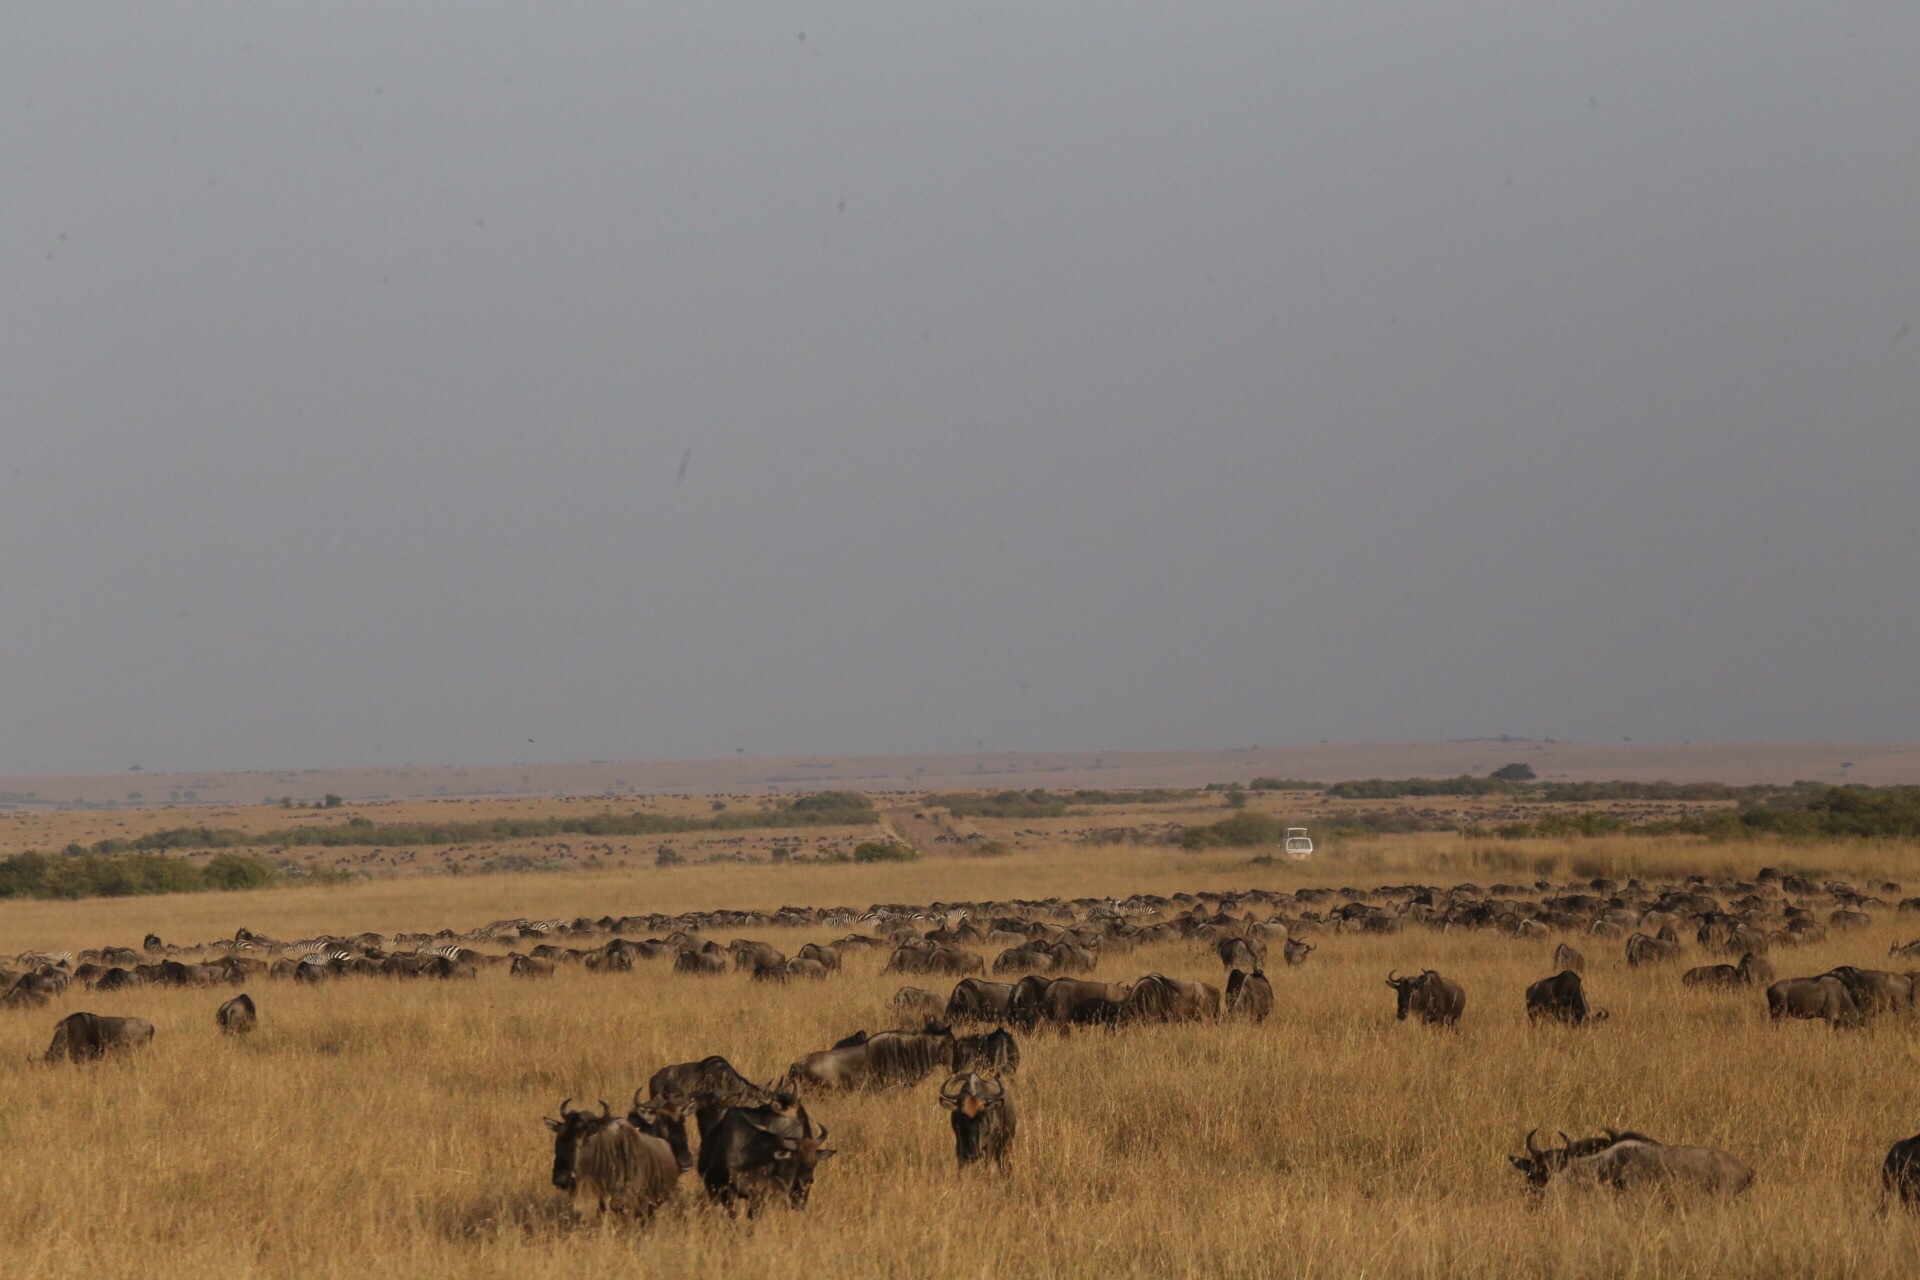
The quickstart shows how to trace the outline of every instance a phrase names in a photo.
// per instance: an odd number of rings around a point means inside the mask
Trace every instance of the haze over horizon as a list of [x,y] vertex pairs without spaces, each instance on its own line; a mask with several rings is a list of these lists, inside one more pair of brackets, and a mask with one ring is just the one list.
[[17,6],[0,15],[0,726],[0,774],[943,752],[1142,749],[1513,736],[1591,742],[1920,741],[1920,503],[1920,8],[1344,6],[1323,13],[1013,5],[530,9],[478,3],[454,9]]

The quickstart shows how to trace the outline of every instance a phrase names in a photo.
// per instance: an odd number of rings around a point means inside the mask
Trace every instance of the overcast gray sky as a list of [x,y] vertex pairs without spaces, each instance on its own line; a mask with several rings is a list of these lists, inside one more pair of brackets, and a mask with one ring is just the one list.
[[1920,6],[1773,4],[998,5],[8,5],[0,27],[0,772],[931,750],[1164,747],[1511,734],[1594,740],[1913,740],[1920,719]]

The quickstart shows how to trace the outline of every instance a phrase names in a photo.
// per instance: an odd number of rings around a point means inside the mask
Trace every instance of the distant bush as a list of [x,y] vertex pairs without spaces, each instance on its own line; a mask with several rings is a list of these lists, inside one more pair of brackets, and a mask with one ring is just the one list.
[[1531,765],[1523,762],[1514,762],[1492,771],[1490,777],[1511,783],[1519,783],[1530,782],[1536,779],[1537,774]]
[[926,796],[926,806],[945,808],[956,817],[979,817],[1009,819],[1028,819],[1066,816],[1072,806],[1110,806],[1163,803],[1192,798],[1194,791],[1170,789],[1109,790],[1081,789],[1063,792],[1034,789],[1024,791],[1008,789],[985,794],[963,793],[937,793]]
[[1335,783],[1325,790],[1329,797],[1348,799],[1396,799],[1412,797],[1473,796],[1511,793],[1513,785],[1499,778],[1461,775],[1457,777],[1443,779],[1415,778],[1392,780],[1378,778]]
[[787,812],[800,814],[823,813],[871,812],[874,808],[872,800],[864,794],[845,791],[821,791],[797,797],[783,806]]
[[1249,789],[1255,791],[1319,791],[1324,789],[1324,784],[1300,780],[1260,777],[1252,780],[1248,785]]
[[143,853],[113,855],[94,853],[52,856],[33,851],[0,859],[0,898],[69,899],[88,897],[115,897],[255,888],[272,882],[276,873],[271,864],[252,855],[220,854],[202,867],[185,858]]
[[1282,837],[1284,829],[1280,821],[1268,815],[1248,810],[1211,824],[1187,830],[1180,838],[1181,847],[1191,850],[1224,847],[1245,847],[1277,843]]
[[858,844],[853,851],[853,861],[857,863],[910,862],[917,861],[920,855],[910,846],[894,841],[869,841]]

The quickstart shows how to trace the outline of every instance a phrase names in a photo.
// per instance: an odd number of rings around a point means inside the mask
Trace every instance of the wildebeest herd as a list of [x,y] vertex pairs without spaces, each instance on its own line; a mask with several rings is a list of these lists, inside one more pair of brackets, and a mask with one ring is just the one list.
[[[39,1008],[77,982],[98,993],[281,980],[308,983],[364,978],[470,980],[495,967],[514,979],[550,979],[563,965],[604,974],[658,961],[691,978],[745,972],[758,982],[829,981],[853,953],[885,954],[882,973],[957,978],[948,993],[902,985],[889,1007],[911,1026],[851,1034],[792,1060],[783,1073],[759,1085],[717,1055],[658,1069],[623,1113],[564,1102],[545,1122],[554,1137],[551,1182],[581,1205],[645,1217],[674,1196],[682,1175],[694,1171],[712,1203],[753,1213],[772,1199],[804,1207],[819,1167],[836,1153],[806,1102],[860,1090],[909,1089],[936,1073],[958,1164],[1007,1167],[1019,1128],[1013,1088],[1023,1049],[1015,1034],[1135,1025],[1269,1017],[1277,1000],[1264,965],[1272,947],[1294,968],[1308,964],[1315,946],[1342,935],[1485,931],[1523,941],[1559,936],[1550,973],[1518,992],[1528,1018],[1577,1026],[1609,1018],[1588,1003],[1581,945],[1612,939],[1632,969],[1675,964],[1691,946],[1739,960],[1694,966],[1679,976],[1687,991],[1763,991],[1770,1019],[1820,1019],[1839,1029],[1914,1010],[1920,973],[1843,965],[1818,974],[1777,980],[1768,958],[1869,922],[1874,911],[1920,912],[1895,884],[1870,881],[1864,890],[1765,871],[1751,881],[1707,880],[1424,886],[908,904],[497,922],[462,934],[351,935],[280,942],[251,932],[193,947],[170,946],[150,934],[139,953],[125,947],[22,955],[0,975],[0,1008]],[[1611,1130],[1541,1148],[1533,1132],[1512,1164],[1535,1189],[1560,1184],[1735,1194],[1750,1186],[1755,1173],[1731,1153]],[[156,1029],[145,1019],[77,1012],[60,1019],[44,1060],[83,1063],[150,1045]],[[1081,975],[1141,945],[1178,941],[1202,945],[1225,970],[1225,986],[1153,972],[1119,984]],[[1429,969],[1387,973],[1398,1019],[1457,1029],[1470,1007],[1461,982]],[[1920,1208],[1920,1135],[1895,1144],[1882,1163],[1883,1194]],[[739,935],[723,945],[713,932],[789,928],[850,930],[835,942],[809,942],[789,956],[770,942]],[[218,1006],[214,1021],[228,1035],[253,1031],[261,1014],[244,991]]]

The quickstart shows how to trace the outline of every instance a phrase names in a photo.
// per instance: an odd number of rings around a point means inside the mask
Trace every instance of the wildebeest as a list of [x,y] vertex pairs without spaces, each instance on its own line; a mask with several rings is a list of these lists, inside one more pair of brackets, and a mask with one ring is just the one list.
[[718,975],[727,972],[727,962],[724,953],[709,943],[713,950],[697,949],[684,949],[675,956],[674,972],[701,975]]
[[531,978],[552,978],[557,970],[554,960],[515,952],[510,957],[509,975],[514,977]]
[[951,1060],[954,1042],[950,1026],[930,1024],[922,1031],[897,1030],[850,1038],[831,1048],[805,1055],[791,1065],[784,1080],[791,1087],[825,1089],[882,1088],[895,1085],[911,1087],[942,1064]]
[[998,1027],[991,1032],[981,1035],[954,1038],[950,1070],[957,1073],[978,1066],[983,1066],[997,1073],[1012,1073],[1017,1071],[1020,1059],[1018,1045],[1011,1033]]
[[743,939],[736,939],[728,944],[727,949],[733,956],[734,970],[751,972],[761,965],[773,967],[783,966],[787,958],[784,953],[767,943]]
[[1865,1017],[1912,1007],[1912,985],[1907,975],[1840,965],[1826,975],[1837,979],[1846,986],[1857,1007]]
[[944,1015],[948,1021],[963,1021],[978,1022],[999,1021],[1007,1016],[1015,988],[1014,984],[992,982],[978,978],[968,977],[956,984],[945,1006]]
[[1732,987],[1754,985],[1761,981],[1771,981],[1771,964],[1747,951],[1738,965],[1720,964],[1689,968],[1681,976],[1682,985],[1692,987]]
[[1745,1191],[1754,1179],[1750,1166],[1717,1147],[1670,1146],[1636,1133],[1608,1131],[1606,1137],[1575,1141],[1562,1134],[1565,1147],[1543,1151],[1535,1145],[1533,1132],[1526,1137],[1527,1157],[1509,1157],[1511,1163],[1526,1174],[1530,1186],[1540,1189],[1556,1178],[1571,1185],[1604,1186],[1621,1191],[1648,1188],[1730,1195]]
[[1296,967],[1305,963],[1311,953],[1316,949],[1314,945],[1290,936],[1283,947],[1284,960],[1287,965]]
[[1896,1197],[1905,1208],[1912,1209],[1920,1206],[1920,1134],[1895,1143],[1888,1151],[1881,1170],[1882,1192],[1881,1208],[1884,1213],[1889,1195]]
[[790,1095],[783,1095],[767,1106],[729,1109],[712,1127],[703,1131],[698,1167],[709,1197],[734,1212],[743,1200],[751,1218],[769,1196],[784,1193],[793,1208],[802,1208],[806,1204],[818,1164],[835,1153],[825,1145],[827,1131],[824,1125],[815,1133],[806,1112]]
[[243,992],[220,1005],[216,1012],[216,1023],[222,1033],[231,1035],[251,1033],[257,1025],[257,1009],[251,997]]
[[1557,945],[1553,955],[1552,962],[1559,970],[1584,971],[1585,958],[1580,952],[1566,943],[1562,942]]
[[51,1043],[43,1059],[54,1063],[64,1057],[75,1063],[97,1060],[110,1053],[130,1053],[151,1043],[154,1036],[154,1025],[142,1018],[102,1016],[86,1012],[75,1012],[58,1022]]
[[683,1173],[692,1168],[693,1159],[687,1133],[687,1113],[694,1105],[691,1099],[671,1093],[658,1098],[643,1101],[637,1089],[626,1121],[639,1132],[666,1142],[673,1154],[678,1170]]
[[1242,937],[1230,936],[1219,939],[1216,945],[1216,952],[1227,972],[1239,969],[1251,972],[1260,970],[1264,965],[1265,949]]
[[1397,992],[1396,1018],[1403,1021],[1411,1014],[1425,1024],[1456,1026],[1466,1007],[1466,993],[1459,982],[1444,977],[1434,970],[1428,969],[1416,976],[1401,978],[1391,971],[1386,983]]
[[912,986],[903,986],[897,990],[888,1002],[891,1007],[906,1013],[920,1013],[939,1015],[944,1008],[949,1011],[948,1016],[952,1018],[950,1002],[944,1002],[935,992]]
[[1681,943],[1636,932],[1627,939],[1625,953],[1627,964],[1632,967],[1675,960],[1681,953]]
[[1169,1022],[1192,1021],[1218,1016],[1221,1008],[1220,990],[1202,982],[1174,979],[1158,973],[1151,973],[1136,981],[1121,1003],[1120,1017],[1127,1021]]
[[1008,1009],[1008,1021],[1021,1028],[1031,1028],[1043,1022],[1059,1026],[1112,1024],[1119,1019],[1128,989],[1112,984],[1072,978],[1048,978],[1035,975],[1027,977],[1015,985]]
[[1225,1010],[1230,1015],[1245,1016],[1255,1021],[1264,1021],[1272,1011],[1274,1002],[1272,987],[1262,970],[1256,968],[1252,973],[1246,973],[1235,967],[1228,976],[1225,996]]
[[668,1141],[639,1131],[624,1117],[612,1116],[604,1100],[598,1117],[586,1110],[569,1110],[570,1098],[561,1104],[559,1119],[547,1118],[544,1124],[556,1135],[552,1185],[570,1195],[576,1205],[592,1202],[600,1212],[612,1211],[646,1216],[672,1195],[680,1169]]
[[1566,970],[1533,983],[1526,989],[1525,998],[1529,1022],[1543,1017],[1578,1025],[1590,1020],[1605,1020],[1608,1016],[1607,1009],[1589,1010],[1580,974],[1571,970]]
[[651,1100],[685,1097],[696,1105],[698,1130],[703,1134],[730,1108],[759,1106],[771,1103],[775,1096],[771,1089],[757,1084],[740,1074],[724,1056],[712,1055],[705,1059],[662,1067],[650,1077],[647,1088]]
[[1768,987],[1766,993],[1770,1018],[1824,1019],[1832,1026],[1852,1025],[1860,1021],[1861,1013],[1846,985],[1838,977],[1829,974],[1816,977],[1780,980]]
[[971,1072],[956,1073],[941,1086],[939,1103],[951,1112],[950,1122],[954,1134],[957,1163],[962,1168],[985,1157],[1004,1169],[1017,1128],[1016,1111],[1002,1081],[996,1078],[984,1078]]
[[810,943],[801,946],[796,953],[796,958],[816,960],[828,970],[837,971],[842,967],[842,955],[839,947],[835,944]]

